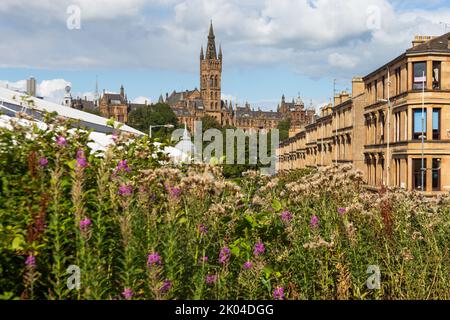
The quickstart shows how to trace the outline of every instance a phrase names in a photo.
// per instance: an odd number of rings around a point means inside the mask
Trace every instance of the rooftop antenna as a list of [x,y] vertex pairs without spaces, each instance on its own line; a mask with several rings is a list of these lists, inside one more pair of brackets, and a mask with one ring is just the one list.
[[449,30],[450,28],[450,23],[443,22],[439,22],[439,24],[443,26],[443,32],[446,33],[448,28]]

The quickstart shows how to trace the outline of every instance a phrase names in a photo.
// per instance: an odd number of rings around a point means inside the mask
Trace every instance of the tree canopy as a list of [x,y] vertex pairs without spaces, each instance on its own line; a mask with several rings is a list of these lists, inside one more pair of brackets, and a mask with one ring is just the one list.
[[[166,125],[170,124],[178,127],[178,121],[177,117],[169,105],[162,103],[158,103],[152,105],[139,107],[129,113],[128,118],[128,125],[136,129],[147,133],[151,125],[155,126],[158,125]],[[167,138],[169,133],[169,132],[173,131],[166,128],[155,128],[152,130],[152,134],[154,137]]]

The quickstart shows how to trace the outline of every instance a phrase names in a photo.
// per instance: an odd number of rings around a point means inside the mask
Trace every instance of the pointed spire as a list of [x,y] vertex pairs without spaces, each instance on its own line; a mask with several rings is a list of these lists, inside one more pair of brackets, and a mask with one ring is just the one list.
[[210,25],[208,38],[215,38],[214,32],[213,29],[212,18],[210,21]]
[[217,59],[216,49],[215,42],[215,38],[212,23],[212,19],[209,31],[208,39],[208,43],[206,53],[206,59]]
[[218,56],[219,60],[222,60],[222,52],[221,43],[219,46],[219,55]]
[[200,59],[203,60],[204,60],[204,55],[203,46],[201,46]]
[[125,97],[125,93],[123,83],[120,88],[120,95],[123,99]]

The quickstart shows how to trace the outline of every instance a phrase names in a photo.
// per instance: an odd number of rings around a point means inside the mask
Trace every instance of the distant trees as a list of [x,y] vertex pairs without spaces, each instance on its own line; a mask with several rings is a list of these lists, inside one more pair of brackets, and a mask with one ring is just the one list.
[[[162,125],[166,125],[170,124],[176,127],[178,126],[178,121],[177,117],[171,108],[167,104],[163,103],[158,103],[152,105],[139,107],[129,113],[128,118],[128,125],[134,128],[143,132],[148,133],[150,126]],[[161,127],[152,129],[152,135],[153,137],[165,139],[170,138],[170,133],[174,130],[166,128]]]
[[285,120],[281,121],[280,121],[277,128],[279,131],[280,138],[280,142],[285,140],[289,138],[289,134],[290,126],[291,126],[290,119]]

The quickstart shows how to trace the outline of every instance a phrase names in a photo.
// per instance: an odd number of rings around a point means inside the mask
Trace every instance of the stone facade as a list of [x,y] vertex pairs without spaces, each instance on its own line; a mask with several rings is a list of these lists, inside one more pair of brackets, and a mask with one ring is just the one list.
[[123,84],[120,89],[120,94],[114,93],[103,93],[99,100],[99,109],[100,115],[106,118],[112,118],[116,121],[124,123],[128,122],[128,111],[129,105],[127,97],[125,94]]
[[401,55],[363,78],[354,78],[351,98],[345,91],[335,97],[334,107],[330,105],[323,108],[320,117],[281,145],[277,152],[279,157],[278,169],[285,170],[307,167],[327,166],[336,163],[351,163],[357,168],[363,171],[369,187],[376,189],[385,186],[394,186],[410,190],[422,191],[426,194],[435,194],[441,192],[450,192],[450,32],[440,37],[416,37],[413,42],[413,46]]

